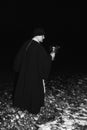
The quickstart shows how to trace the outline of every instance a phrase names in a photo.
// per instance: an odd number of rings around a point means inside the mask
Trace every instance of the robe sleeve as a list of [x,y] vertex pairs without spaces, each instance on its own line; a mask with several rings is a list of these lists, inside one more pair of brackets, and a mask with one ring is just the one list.
[[50,54],[47,53],[45,49],[41,46],[39,49],[39,57],[38,55],[39,59],[39,70],[41,78],[46,80],[49,76],[51,68],[51,62],[52,62]]

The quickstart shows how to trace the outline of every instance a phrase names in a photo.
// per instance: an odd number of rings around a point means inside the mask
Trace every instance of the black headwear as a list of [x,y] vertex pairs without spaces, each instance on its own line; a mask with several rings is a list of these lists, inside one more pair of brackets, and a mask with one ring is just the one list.
[[33,35],[34,36],[45,35],[45,32],[43,28],[38,28],[34,30]]

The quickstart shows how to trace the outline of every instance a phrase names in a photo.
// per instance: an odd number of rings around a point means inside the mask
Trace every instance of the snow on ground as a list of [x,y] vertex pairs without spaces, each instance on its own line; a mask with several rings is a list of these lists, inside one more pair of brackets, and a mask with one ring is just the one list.
[[46,82],[46,90],[44,102],[45,102],[45,106],[41,108],[40,112],[36,115],[31,114],[33,113],[28,113],[28,111],[27,110],[23,111],[19,108],[13,108],[12,105],[12,86],[10,90],[9,85],[6,90],[0,91],[0,129],[3,130],[87,130],[87,77],[86,75],[84,76],[83,75],[79,76],[73,77],[64,81],[63,79],[59,78],[53,79],[55,80],[50,80]]

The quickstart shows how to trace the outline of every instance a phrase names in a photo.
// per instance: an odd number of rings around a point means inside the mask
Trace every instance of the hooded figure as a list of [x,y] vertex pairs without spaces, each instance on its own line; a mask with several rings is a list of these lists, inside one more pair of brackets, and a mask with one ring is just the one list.
[[29,111],[29,113],[36,114],[40,112],[40,109],[43,105],[44,107],[44,91],[42,79],[47,80],[48,77],[50,72],[51,66],[51,56],[46,52],[44,48],[40,43],[44,41],[42,40],[45,38],[44,34],[44,30],[40,28],[41,29],[36,29],[33,34],[34,37],[30,40],[32,41],[28,41],[23,45],[18,54],[16,57],[14,64],[15,71],[19,73],[16,85],[14,90],[13,99],[13,105],[14,107],[18,107],[22,109],[22,110],[26,110],[25,109]]

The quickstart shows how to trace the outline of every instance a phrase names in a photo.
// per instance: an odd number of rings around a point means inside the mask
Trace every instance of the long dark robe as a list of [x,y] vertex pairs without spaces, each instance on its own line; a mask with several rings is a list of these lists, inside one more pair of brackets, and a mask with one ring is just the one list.
[[16,107],[18,107],[24,110],[26,109],[27,110],[31,113],[35,114],[39,113],[41,107],[44,106],[44,91],[42,79],[48,80],[47,79],[48,77],[50,72],[51,66],[51,57],[45,50],[42,45],[33,40],[31,41],[31,45],[29,46],[27,51],[26,52],[26,47],[29,43],[29,41],[23,46],[18,55],[15,61],[15,70],[20,73],[19,74],[16,87],[14,91],[13,101],[13,105]]

